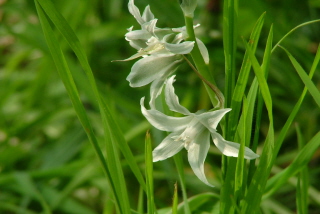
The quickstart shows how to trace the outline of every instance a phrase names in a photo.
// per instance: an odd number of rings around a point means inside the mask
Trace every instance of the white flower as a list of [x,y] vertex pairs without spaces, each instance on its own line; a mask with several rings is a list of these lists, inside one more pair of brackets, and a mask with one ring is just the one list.
[[[174,92],[173,84],[175,75],[167,80],[165,91],[166,102],[170,110],[183,114],[185,117],[174,117],[168,116],[155,109],[147,110],[144,106],[144,98],[141,99],[141,111],[148,121],[156,128],[163,131],[172,132],[153,150],[153,160],[154,162],[166,159],[176,154],[183,148],[188,149],[188,160],[196,176],[207,185],[212,186],[207,180],[204,173],[204,162],[210,146],[210,135],[216,147],[226,156],[238,157],[240,144],[228,141],[225,140],[220,134],[216,132],[216,127],[225,114],[232,109],[224,109],[208,112],[202,112],[190,113],[188,109],[180,105],[177,95]],[[260,157],[247,147],[246,146],[244,157],[247,159],[254,159]]]
[[150,94],[150,106],[155,109],[155,100],[161,92],[164,83],[168,76],[170,76],[179,66],[183,59],[181,55],[190,53],[194,46],[194,42],[188,41],[183,42],[183,38],[181,37],[181,33],[174,33],[172,29],[166,28],[163,29],[155,27],[157,22],[148,5],[145,9],[142,16],[141,15],[139,9],[134,4],[134,0],[130,0],[128,6],[130,13],[134,16],[141,27],[141,30],[132,30],[134,27],[128,28],[129,32],[125,36],[126,40],[130,43],[131,46],[138,50],[138,52],[129,58],[122,61],[127,61],[140,57],[144,57],[137,61],[133,66],[130,73],[126,79],[129,81],[131,87],[140,87],[151,83]]

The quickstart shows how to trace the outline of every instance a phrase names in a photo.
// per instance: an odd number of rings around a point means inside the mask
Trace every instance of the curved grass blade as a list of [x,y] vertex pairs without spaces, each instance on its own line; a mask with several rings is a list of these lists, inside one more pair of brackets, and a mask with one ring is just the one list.
[[[93,130],[79,96],[79,94],[66,61],[63,53],[47,19],[38,2],[35,2],[37,10],[41,23],[46,40],[52,56],[55,63],[60,76],[64,84],[72,102],[78,117],[87,134],[89,140],[92,144],[97,154],[109,181],[114,196],[117,202],[117,206],[119,211],[123,213],[129,213],[128,197],[125,190],[122,189],[126,186],[119,186],[120,184],[124,185],[124,179],[120,180],[121,172],[122,174],[121,168],[110,167],[110,164],[106,163],[105,159],[98,144],[98,142],[94,134]],[[111,161],[118,165],[120,163],[115,161]],[[113,154],[108,158],[115,157],[112,155],[116,155],[116,151],[115,154]]]
[[154,214],[154,206],[155,208],[154,200],[154,196],[153,177],[153,169],[152,150],[152,146],[150,134],[148,131],[145,138],[145,161],[146,167],[145,171],[146,177],[147,197],[147,204],[148,214]]
[[246,123],[247,117],[248,103],[246,98],[244,96],[243,104],[242,123],[242,127],[240,135],[242,135],[241,137],[239,153],[237,160],[236,170],[235,175],[235,193],[234,191],[235,198],[236,204],[238,200],[242,198],[244,194],[243,190],[244,176],[244,167],[245,165],[244,152],[246,141],[246,134],[247,130]]
[[278,43],[276,43],[272,49],[271,53],[272,52],[276,51],[275,50],[280,44],[283,40],[296,30],[300,28],[301,27],[311,24],[315,23],[320,22],[320,19],[316,19],[318,20],[315,20],[303,23],[295,27],[291,30],[284,36],[280,39]]
[[260,203],[266,182],[271,170],[273,161],[275,157],[274,154],[274,134],[273,121],[272,104],[272,100],[268,86],[265,77],[268,67],[270,60],[271,51],[273,34],[273,28],[271,27],[268,39],[264,57],[263,65],[260,66],[250,46],[246,42],[246,48],[248,52],[261,92],[263,98],[267,109],[269,121],[269,130],[267,136],[257,169],[252,179],[251,185],[250,185],[244,200],[241,203],[241,213],[253,213],[259,209]]
[[43,213],[46,214],[51,214],[52,212],[52,211],[45,199],[41,193],[36,186],[31,177],[28,173],[24,172],[18,172],[16,173],[15,174],[15,178],[19,186],[19,190],[23,192],[27,195],[37,200],[41,205],[43,209]]
[[266,188],[266,192],[267,192],[264,197],[269,197],[286,182],[291,177],[297,173],[307,165],[311,159],[316,150],[319,148],[320,144],[320,132],[318,132],[304,147],[299,153],[290,165],[286,169],[272,177],[268,182]]
[[294,57],[290,54],[290,52],[283,47],[281,47],[286,53],[296,70],[301,79],[312,96],[319,107],[320,109],[320,93],[316,86],[313,83],[304,70]]
[[[306,167],[303,167],[298,175],[297,188],[296,195],[296,199],[297,213],[299,214],[308,213],[308,195],[309,183],[309,179],[308,166],[304,166]],[[305,145],[302,134],[300,128],[298,124],[296,124],[296,128],[297,134],[298,139],[299,151],[301,151]]]
[[[102,99],[99,93],[92,71],[87,59],[85,52],[82,47],[79,40],[73,31],[64,18],[56,9],[52,2],[47,0],[36,0],[41,6],[47,15],[69,44],[72,50],[73,50],[86,74],[88,80],[92,89],[96,100],[97,100],[105,130],[104,130],[106,135],[113,136],[113,139],[117,139],[119,141],[115,141],[117,145],[121,150],[131,169],[141,186],[146,190],[145,185],[144,179],[132,153],[121,132],[116,121],[111,114],[108,106]],[[111,153],[107,156],[113,156],[112,151],[112,145],[109,145],[110,140],[106,142],[108,148],[107,153]],[[114,129],[111,134],[109,128]]]
[[[246,87],[251,67],[251,62],[249,61],[249,57],[247,51],[246,52],[244,56],[243,61],[239,74],[235,87],[234,92],[232,98],[231,106],[232,110],[230,113],[229,122],[229,131],[226,135],[230,136],[232,140],[233,139],[237,124],[241,107],[241,103]],[[265,13],[263,13],[259,18],[257,21],[253,30],[250,37],[250,44],[252,48],[253,52],[255,52],[259,39],[262,27],[263,27],[265,17]]]
[[178,212],[177,213],[178,207],[178,190],[177,192],[178,187],[177,183],[175,183],[174,188],[173,202],[172,209],[172,214],[177,214]]

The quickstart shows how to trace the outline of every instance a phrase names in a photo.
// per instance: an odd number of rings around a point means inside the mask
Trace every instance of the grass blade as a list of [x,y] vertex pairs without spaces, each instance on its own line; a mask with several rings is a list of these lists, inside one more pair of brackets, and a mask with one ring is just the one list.
[[244,173],[244,167],[245,163],[244,156],[244,151],[246,144],[246,134],[247,130],[246,123],[247,117],[248,103],[246,98],[244,97],[243,105],[242,122],[241,120],[242,124],[241,133],[239,133],[241,136],[239,154],[237,160],[236,170],[235,175],[235,194],[234,192],[235,197],[235,201],[239,200],[243,195],[245,193],[241,192],[243,191]]
[[286,48],[281,47],[287,54],[289,58],[296,70],[301,79],[305,85],[319,107],[320,109],[320,93],[316,86],[313,83],[304,70],[294,57],[290,54],[290,52],[285,49]]
[[[129,213],[128,197],[126,194],[123,176],[123,173],[121,178],[122,169],[115,166],[121,163],[114,161],[110,161],[116,164],[112,167],[106,162],[99,146],[91,125],[88,118],[80,99],[79,94],[63,54],[58,42],[54,35],[54,33],[44,13],[37,2],[35,2],[45,37],[49,48],[58,71],[62,80],[63,81],[69,95],[79,119],[85,130],[87,134],[90,141],[95,149],[100,161],[107,176],[111,188],[118,205],[118,210],[124,213]],[[118,153],[113,152],[108,158],[113,158]],[[115,151],[114,149],[111,151]]]
[[175,183],[174,188],[173,204],[172,207],[172,214],[177,214],[178,212],[178,190],[177,192],[178,187],[177,183]]
[[299,153],[290,165],[286,169],[272,177],[268,182],[266,188],[266,192],[267,192],[264,197],[268,197],[271,195],[278,189],[291,177],[297,173],[307,165],[312,157],[315,151],[319,148],[320,144],[320,132],[318,132],[304,147]]
[[224,30],[223,37],[224,52],[225,60],[225,79],[226,77],[225,84],[225,107],[230,107],[231,105],[232,94],[234,90],[235,84],[236,75],[235,68],[237,41],[237,27],[238,5],[238,0],[225,0],[223,8],[223,32]]
[[[300,214],[308,213],[308,199],[309,179],[309,175],[307,166],[306,166],[304,167],[303,167],[298,175],[297,189],[296,194],[296,199],[297,213]],[[297,135],[298,139],[299,151],[301,151],[305,145],[300,128],[297,123],[296,125]]]
[[147,132],[145,140],[145,161],[146,167],[145,171],[146,177],[147,197],[147,204],[148,214],[154,214],[154,206],[155,208],[154,200],[153,173],[153,169],[152,150],[152,144],[150,134],[151,133]]
[[[243,98],[245,91],[251,67],[251,62],[249,61],[249,57],[247,52],[246,51],[243,61],[238,78],[234,91],[237,93],[233,93],[231,106],[232,110],[230,114],[229,120],[230,132],[225,135],[227,135],[231,137],[231,139],[233,139],[236,128],[241,107],[241,102]],[[253,41],[250,44],[252,48],[253,52],[255,52],[259,39],[262,27],[264,23],[265,16],[264,12],[259,18],[257,21],[253,30],[250,37],[250,41]]]
[[315,20],[303,23],[295,27],[291,30],[285,35],[281,38],[277,44],[275,44],[271,52],[274,52],[276,48],[280,45],[283,40],[296,30],[300,28],[301,27],[311,24],[315,23],[320,22],[320,19],[316,19],[318,20]]
[[183,161],[181,155],[181,153],[179,153],[174,156],[174,160],[178,173],[179,179],[182,192],[183,199],[184,203],[184,212],[185,214],[189,214],[191,213],[188,201],[187,193],[186,188],[185,178],[184,174]]
[[42,205],[43,211],[46,214],[50,214],[52,213],[51,209],[46,201],[42,195],[38,190],[30,175],[28,173],[22,172],[16,172],[15,175],[16,180],[19,185],[19,190],[24,192],[24,193],[37,200],[38,200],[41,205]]
[[260,203],[266,182],[271,170],[272,164],[275,157],[273,151],[274,153],[274,137],[273,120],[272,105],[272,101],[269,89],[265,78],[266,74],[266,70],[269,66],[271,51],[273,34],[273,28],[271,27],[268,39],[264,57],[264,61],[262,66],[260,66],[250,46],[246,42],[246,48],[249,54],[250,59],[260,88],[263,99],[267,109],[269,121],[269,128],[266,140],[264,146],[262,154],[260,158],[260,162],[254,175],[244,200],[240,203],[242,204],[241,209],[241,213],[255,213],[259,209]]
[[[141,186],[145,189],[145,184],[141,173],[133,155],[120,130],[115,120],[111,114],[108,106],[102,99],[99,93],[92,71],[87,59],[85,52],[82,47],[79,40],[73,31],[64,18],[56,9],[51,1],[43,0],[36,0],[41,6],[47,15],[67,41],[77,57],[81,65],[85,72],[90,85],[93,91],[94,96],[98,103],[104,126],[105,135],[113,136],[116,139],[118,139],[117,144],[121,150],[129,165],[135,175]],[[115,154],[112,154],[113,146],[108,144],[111,140],[106,140],[108,148],[106,152],[110,152],[109,156],[113,156]],[[113,127],[117,131],[110,132],[109,128]]]

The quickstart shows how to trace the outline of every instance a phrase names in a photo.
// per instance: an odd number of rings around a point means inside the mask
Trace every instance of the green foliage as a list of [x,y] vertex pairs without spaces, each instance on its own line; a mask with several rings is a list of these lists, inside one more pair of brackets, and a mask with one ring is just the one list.
[[[209,49],[210,65],[205,65],[198,48],[194,49],[190,57],[201,75],[220,89],[225,96],[225,107],[233,108],[220,128],[226,139],[242,144],[238,159],[222,157],[214,146],[210,148],[205,167],[208,180],[216,187],[212,188],[201,183],[186,163],[186,152],[182,151],[171,159],[152,164],[152,150],[164,138],[164,134],[150,127],[140,113],[139,99],[148,93],[149,86],[131,89],[126,79],[133,62],[110,62],[114,60],[127,58],[135,52],[124,40],[125,29],[137,24],[127,10],[127,1],[113,0],[107,1],[11,0],[0,2],[0,66],[0,213],[90,213],[240,213],[316,213],[320,209],[318,176],[320,172],[318,161],[320,117],[319,68],[320,55],[319,38],[319,4],[315,1],[231,1],[199,1],[194,18],[184,18],[178,3],[170,0],[156,1],[135,1],[140,10],[149,3],[161,27],[172,27],[189,26],[190,41],[199,37]],[[175,84],[181,103],[190,110],[210,109],[218,103],[211,89],[198,78],[186,63],[177,70],[180,75]],[[244,145],[260,154],[259,159],[248,162],[242,158]],[[193,24],[202,24],[195,31],[191,30]],[[144,135],[149,128],[150,134]]]

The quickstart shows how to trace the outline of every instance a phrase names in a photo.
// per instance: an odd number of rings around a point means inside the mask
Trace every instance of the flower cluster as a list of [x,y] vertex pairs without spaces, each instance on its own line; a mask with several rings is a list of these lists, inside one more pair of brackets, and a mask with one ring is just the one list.
[[[182,55],[190,53],[194,47],[196,41],[205,63],[209,63],[209,57],[208,52],[204,44],[197,37],[195,41],[186,41],[187,35],[185,27],[177,28],[160,28],[156,27],[157,20],[151,11],[149,6],[147,6],[141,16],[139,9],[134,5],[134,0],[129,0],[128,8],[130,13],[132,14],[140,25],[141,29],[135,30],[131,27],[125,37],[132,47],[137,49],[137,53],[123,61],[132,60],[141,57],[132,67],[131,71],[127,78],[131,87],[140,87],[151,83],[150,90],[150,100],[149,104],[151,109],[146,109],[144,105],[144,96],[141,100],[141,109],[142,113],[151,124],[158,129],[163,131],[172,132],[153,150],[153,162],[160,161],[171,157],[184,148],[188,151],[188,160],[196,176],[207,185],[211,186],[207,180],[204,171],[204,162],[210,146],[210,137],[215,145],[224,155],[228,156],[237,157],[239,152],[240,144],[225,140],[216,130],[218,124],[225,114],[232,109],[222,109],[208,112],[200,111],[192,113],[187,109],[179,104],[179,100],[174,91],[173,83],[176,77],[172,75],[183,61]],[[170,110],[185,115],[184,117],[174,117],[168,116],[156,109],[155,102],[156,99],[162,91],[164,85],[166,85],[164,90],[166,103]],[[247,159],[253,159],[259,156],[246,147],[244,157]]]

